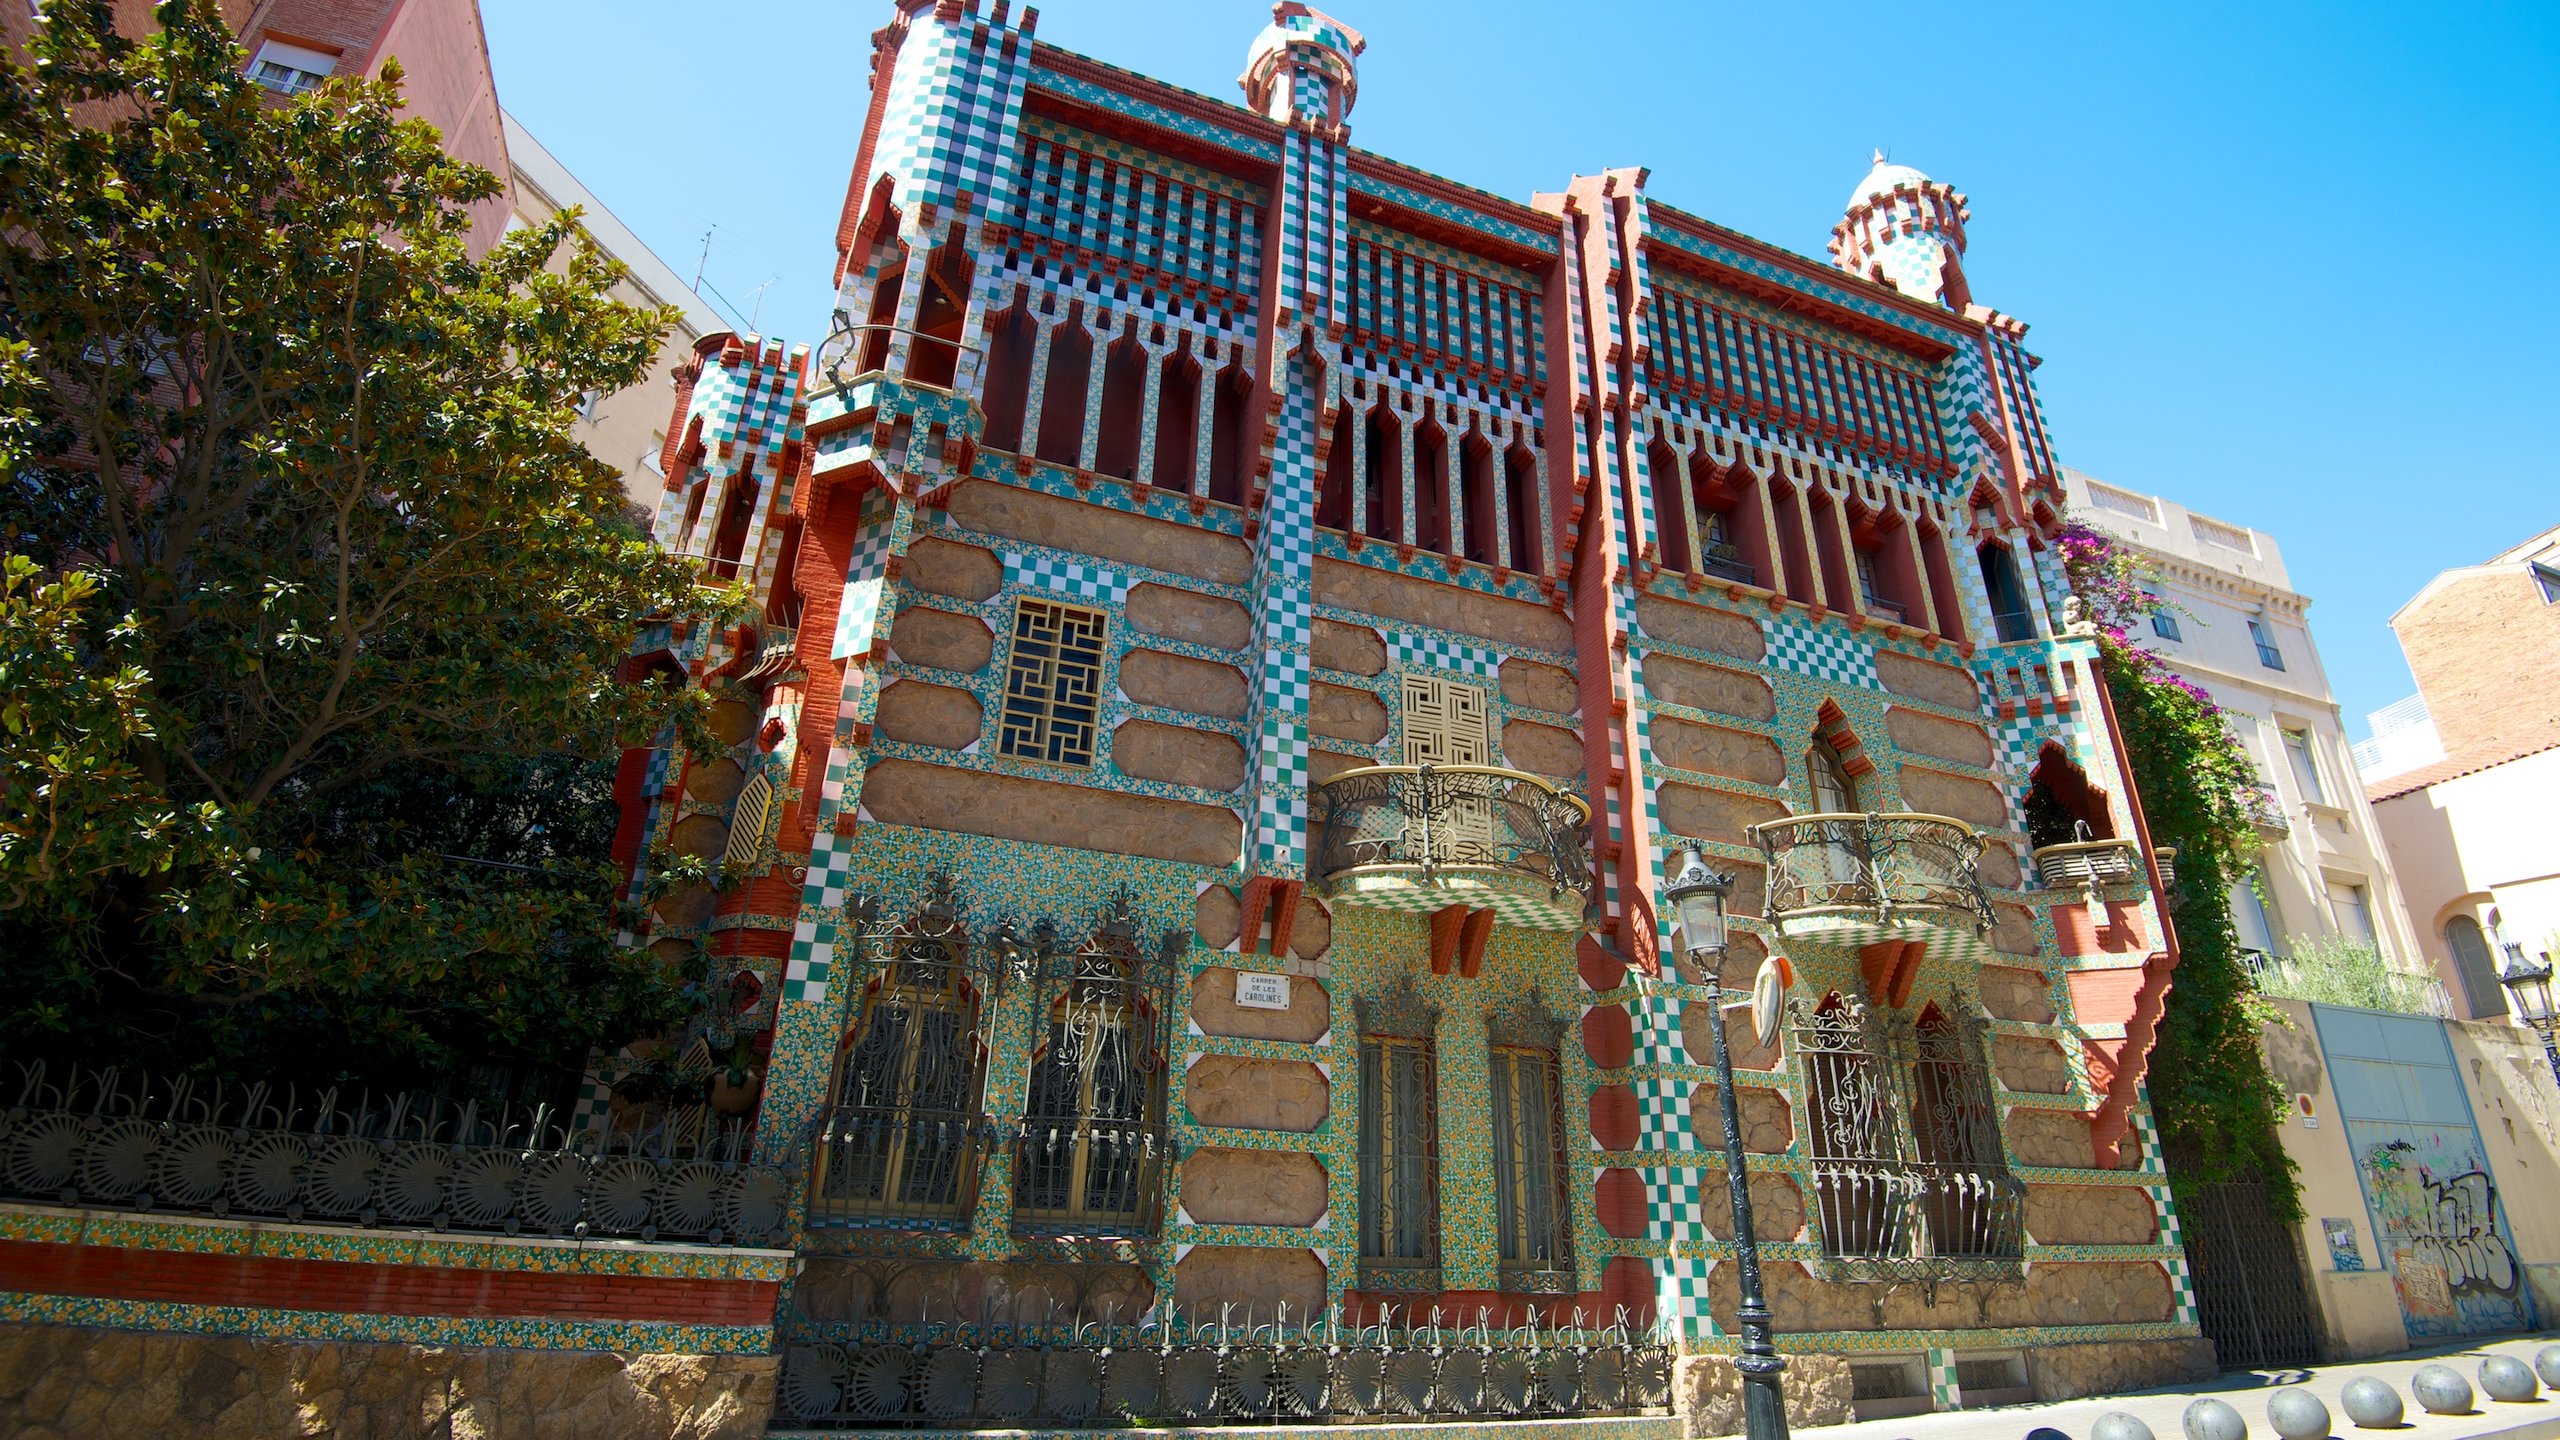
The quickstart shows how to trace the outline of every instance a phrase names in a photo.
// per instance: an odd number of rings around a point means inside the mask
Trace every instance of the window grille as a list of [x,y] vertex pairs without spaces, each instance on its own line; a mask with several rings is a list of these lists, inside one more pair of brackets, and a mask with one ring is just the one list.
[[[852,1034],[838,1067],[833,1105],[820,1124],[811,1209],[812,1223],[966,1230],[975,1201],[987,1130],[982,1108],[992,1002],[1008,969],[1007,941],[975,945],[953,911],[948,875],[937,877],[933,898],[904,925],[857,941],[864,970]],[[868,921],[867,906],[857,900],[854,919]]]
[[1506,1292],[1561,1290],[1567,1288],[1567,1254],[1556,1052],[1552,1049],[1499,1046],[1490,1049],[1498,1260]]
[[2089,497],[2096,508],[2157,525],[2161,521],[2156,503],[2150,498],[2092,481],[2088,486]]
[[1402,683],[1402,762],[1408,765],[1485,765],[1491,762],[1488,729],[1489,702],[1486,689],[1417,674],[1406,674]]
[[1437,1194],[1436,1072],[1432,1042],[1440,1012],[1405,982],[1382,994],[1354,995],[1352,1003],[1360,1040],[1359,1119],[1356,1186],[1359,1205],[1359,1284],[1368,1290],[1437,1291],[1440,1287]]
[[1043,982],[1048,1020],[1045,1040],[1034,1058],[1018,1158],[1014,1218],[1017,1228],[1120,1236],[1150,1234],[1155,1230],[1167,1147],[1163,1121],[1166,1070],[1163,1033],[1172,965],[1170,953],[1151,958],[1139,953],[1125,889],[1084,947],[1053,957]]
[[1101,611],[1051,601],[1026,598],[1018,601],[998,741],[1003,755],[1061,765],[1090,766],[1094,758],[1108,621]]
[[1914,1018],[1906,1011],[1878,1012],[1833,993],[1808,1013],[1801,1000],[1790,1005],[1796,1052],[1803,1067],[1811,1118],[1807,1142],[1825,1271],[1836,1279],[1932,1284],[1947,1279],[2011,1279],[2022,1273],[2024,1187],[2009,1173],[2000,1139],[1979,1015],[1952,993]]

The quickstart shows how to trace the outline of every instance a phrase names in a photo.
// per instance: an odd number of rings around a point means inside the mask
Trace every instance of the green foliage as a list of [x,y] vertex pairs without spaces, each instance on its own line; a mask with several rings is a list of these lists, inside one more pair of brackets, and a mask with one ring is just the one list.
[[2299,1219],[2300,1200],[2292,1163],[2275,1127],[2286,1100],[2259,1050],[2259,1027],[2276,1017],[2247,974],[2224,897],[2256,851],[2256,769],[2209,696],[2127,637],[2150,595],[2130,560],[2094,533],[2077,529],[2066,533],[2065,568],[2099,624],[2102,667],[2153,843],[2177,848],[2181,890],[2192,899],[2173,914],[2179,957],[2145,1082],[2165,1142],[2183,1161],[2172,1180],[2181,1187],[2243,1177],[2265,1181],[2279,1220]]
[[606,865],[611,757],[689,715],[672,687],[613,684],[612,671],[642,617],[699,614],[707,597],[630,522],[617,472],[587,454],[570,432],[579,397],[643,377],[669,318],[609,298],[619,272],[564,215],[471,255],[465,209],[498,193],[496,176],[448,158],[432,125],[401,118],[397,71],[280,101],[252,82],[212,0],[166,0],[149,40],[118,39],[101,4],[50,4],[26,64],[0,61],[0,334],[17,424],[0,426],[0,550],[13,550],[0,659],[37,685],[7,743],[9,798],[38,818],[0,834],[0,942],[9,982],[1,1044],[109,1059],[373,1076],[448,1068],[485,1053],[563,1060],[665,1023],[683,1002],[678,979],[612,944],[618,896]]
[[2373,945],[2338,937],[2294,941],[2289,956],[2267,967],[2258,984],[2266,995],[2305,1001],[2418,1015],[2432,1013],[2426,978],[2392,968]]

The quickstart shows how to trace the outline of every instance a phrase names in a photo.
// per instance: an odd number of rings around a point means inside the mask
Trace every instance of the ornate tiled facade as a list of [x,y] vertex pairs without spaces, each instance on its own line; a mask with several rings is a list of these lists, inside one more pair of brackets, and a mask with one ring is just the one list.
[[[1782,1349],[1908,1359],[1922,1395],[1960,1404],[1959,1364],[2036,1347],[2151,1341],[2148,1379],[2175,1379],[2202,1348],[2139,1080],[2175,951],[2095,669],[2095,641],[2070,634],[2049,548],[2062,496],[2020,323],[1974,303],[1962,272],[1964,197],[1879,160],[1820,266],[1673,208],[1633,169],[1577,177],[1523,205],[1420,173],[1350,143],[1361,36],[1292,0],[1252,44],[1238,106],[1042,45],[1030,13],[909,0],[876,38],[873,105],[841,224],[837,330],[813,353],[754,337],[710,340],[680,394],[659,542],[748,587],[753,616],[730,630],[645,636],[634,669],[675,669],[718,692],[728,751],[687,755],[670,740],[627,763],[625,854],[640,875],[670,852],[723,861],[721,884],[678,887],[635,943],[741,974],[768,1043],[755,1126],[763,1159],[844,1144],[853,1075],[876,1076],[903,925],[954,926],[974,978],[956,989],[972,1175],[960,1219],[931,1224],[871,1192],[850,1224],[822,1169],[801,1199],[783,1329],[924,1321],[1060,1325],[1107,1293],[1118,1323],[1321,1316],[1658,1326],[1691,1353],[1731,1349],[1732,1254],[1707,1026],[1716,992],[1683,956],[1663,881],[1685,847],[1737,876],[1727,1001],[1767,962],[1791,975],[1792,1024],[1768,1047],[1729,1012]],[[1120,1220],[1024,1221],[1043,1069],[1083,1022],[1070,966],[1111,934],[1167,977],[1107,1023],[1141,1036],[1125,1133],[1145,1141],[1144,1186]],[[1862,1035],[1964,1036],[1905,1072],[1910,1113],[1876,1115],[1914,1177],[1963,1169],[2008,1207],[1961,1246],[1928,1188],[1884,1230],[1841,1187],[1879,1157],[1844,1154],[1825,1114],[1897,1063],[1880,1050],[1826,1071],[1800,1049],[1824,1014],[1864,1014]],[[1384,1113],[1361,1041],[1390,1008],[1431,1056],[1428,1286],[1365,1265],[1364,1115]],[[1421,811],[1348,849],[1358,774],[1420,756],[1493,780],[1432,819],[1464,839],[1528,805],[1550,850],[1399,869],[1379,857],[1421,834]],[[1524,1049],[1552,1065],[1556,1231],[1547,1269],[1503,1261],[1521,1165],[1487,1057]],[[1101,641],[1089,661],[1041,647],[1024,606],[1066,605]],[[1981,1112],[1963,1155],[1928,1148],[1928,1106]],[[1071,733],[1070,763],[1013,752],[1011,719]],[[2054,804],[2086,823],[2095,855],[2051,849]],[[1287,976],[1288,999],[1238,1005],[1245,974]]]

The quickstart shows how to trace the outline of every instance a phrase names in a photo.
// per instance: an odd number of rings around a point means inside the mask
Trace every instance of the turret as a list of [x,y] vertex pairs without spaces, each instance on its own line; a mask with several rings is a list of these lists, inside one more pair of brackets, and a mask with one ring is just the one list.
[[1893,164],[1878,150],[1871,170],[1854,192],[1830,242],[1828,251],[1838,268],[1892,286],[1904,294],[1963,313],[1972,300],[1960,266],[1965,248],[1964,222],[1969,218],[1965,195],[1911,167]]
[[1356,58],[1366,47],[1360,32],[1296,0],[1281,0],[1273,6],[1273,22],[1255,37],[1240,83],[1252,108],[1283,124],[1301,120],[1338,130],[1344,126],[1357,96]]

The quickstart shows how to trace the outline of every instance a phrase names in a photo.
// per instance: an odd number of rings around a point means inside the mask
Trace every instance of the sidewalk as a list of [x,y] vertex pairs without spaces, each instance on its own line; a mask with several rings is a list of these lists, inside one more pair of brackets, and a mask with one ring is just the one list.
[[[2334,1437],[2410,1440],[2560,1440],[2560,1393],[2546,1388],[2533,1402],[2493,1402],[2480,1390],[2477,1373],[2480,1360],[2491,1353],[2511,1356],[2530,1367],[2538,1349],[2560,1341],[2560,1332],[2544,1332],[2304,1369],[2234,1373],[2191,1385],[2087,1399],[1876,1420],[1796,1431],[1798,1435],[1824,1440],[2016,1440],[2040,1426],[2060,1431],[2072,1440],[2088,1440],[2098,1418],[2118,1410],[2143,1420],[2159,1440],[2183,1440],[2182,1414],[2193,1398],[2210,1395],[2230,1403],[2248,1424],[2250,1440],[2277,1440],[2266,1414],[2267,1397],[2277,1388],[2299,1384],[2320,1397],[2330,1408]],[[2366,1374],[2390,1383],[2404,1401],[2404,1424],[2392,1431],[2357,1430],[2344,1412],[2339,1397],[2347,1382]],[[2433,1415],[2424,1411],[2410,1391],[2409,1379],[2422,1365],[2441,1362],[2452,1367],[2474,1386],[2474,1410],[2466,1415]]]

